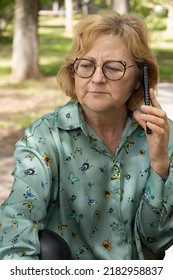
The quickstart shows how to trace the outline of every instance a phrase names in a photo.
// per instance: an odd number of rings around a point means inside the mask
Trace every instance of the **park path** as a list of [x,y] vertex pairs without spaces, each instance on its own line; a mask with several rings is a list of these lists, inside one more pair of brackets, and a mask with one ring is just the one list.
[[[22,130],[11,130],[10,128],[10,136],[8,130],[2,133],[2,129],[0,129],[0,203],[2,203],[9,193],[13,180],[11,173],[14,168],[13,155],[14,149],[14,145],[18,139],[22,136],[23,132]],[[163,108],[167,113],[168,117],[173,120],[173,84],[167,83],[161,83],[158,87],[157,99],[161,104]],[[166,256],[165,259],[169,259],[173,260],[173,247],[172,247],[166,252]],[[8,105],[5,101],[3,105],[3,100],[1,100],[1,106],[8,106]]]

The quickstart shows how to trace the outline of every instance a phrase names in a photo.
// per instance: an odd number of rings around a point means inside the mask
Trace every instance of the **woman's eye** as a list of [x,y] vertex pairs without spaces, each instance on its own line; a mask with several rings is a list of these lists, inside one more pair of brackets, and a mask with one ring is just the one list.
[[90,63],[81,63],[80,66],[82,68],[90,68],[94,66]]

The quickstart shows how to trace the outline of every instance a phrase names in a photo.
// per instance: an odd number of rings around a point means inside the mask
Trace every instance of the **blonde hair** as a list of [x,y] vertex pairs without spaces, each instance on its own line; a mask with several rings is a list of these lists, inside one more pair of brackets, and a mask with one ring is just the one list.
[[141,86],[136,90],[135,89],[133,93],[128,101],[128,109],[132,111],[138,108],[141,103],[143,103],[143,90],[142,83],[143,65],[146,64],[148,65],[149,77],[149,86],[155,89],[158,82],[158,66],[156,58],[153,53],[149,45],[149,41],[148,30],[144,20],[142,16],[133,14],[127,14],[121,15],[115,11],[114,11],[104,13],[95,15],[90,15],[84,18],[76,25],[75,29],[73,42],[71,50],[67,56],[64,64],[61,68],[57,76],[57,80],[63,91],[72,99],[76,99],[74,75],[72,67],[72,63],[76,57],[82,57],[87,51],[91,49],[93,45],[96,38],[102,35],[113,35],[118,36],[123,39],[124,42],[128,49],[129,53],[136,64],[138,71],[138,75],[141,82]]

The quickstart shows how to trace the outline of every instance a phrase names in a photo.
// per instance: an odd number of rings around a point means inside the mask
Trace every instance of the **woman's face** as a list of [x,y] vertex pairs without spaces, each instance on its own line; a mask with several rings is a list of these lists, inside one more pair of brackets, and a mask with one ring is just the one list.
[[95,73],[91,77],[87,78],[81,78],[75,74],[75,89],[77,97],[85,112],[88,110],[91,112],[107,112],[111,110],[127,110],[126,103],[129,98],[133,92],[135,88],[139,87],[139,82],[137,78],[136,71],[136,67],[131,67],[126,69],[125,75],[119,80],[115,81],[110,80],[103,75],[102,70],[102,66],[104,62],[109,61],[126,61],[127,66],[134,65],[127,48],[122,39],[119,37],[111,35],[103,35],[96,39],[93,46],[83,57],[91,60],[96,62],[97,66]]

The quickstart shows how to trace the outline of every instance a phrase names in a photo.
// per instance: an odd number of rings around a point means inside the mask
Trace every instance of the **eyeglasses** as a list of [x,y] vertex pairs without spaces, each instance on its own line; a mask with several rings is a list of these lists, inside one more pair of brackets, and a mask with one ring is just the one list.
[[[125,61],[121,61],[117,60],[119,61],[108,61],[102,64],[102,72],[104,76],[110,80],[117,81],[115,80],[119,80],[125,75],[126,69],[131,67],[135,66],[134,64],[132,65],[127,66],[126,62]],[[82,78],[89,78],[95,73],[97,66],[96,62],[86,58],[76,58],[73,63],[73,69],[76,75],[77,75]]]

